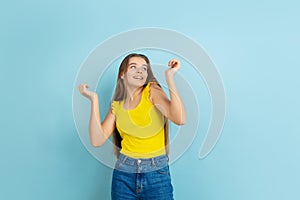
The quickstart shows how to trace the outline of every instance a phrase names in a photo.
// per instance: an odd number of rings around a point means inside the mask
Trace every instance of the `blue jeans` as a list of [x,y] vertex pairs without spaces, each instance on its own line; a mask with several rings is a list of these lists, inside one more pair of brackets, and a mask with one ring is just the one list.
[[128,157],[122,154],[121,153],[115,165],[113,173],[111,193],[112,200],[173,200],[173,187],[172,187],[170,174],[168,162],[168,157],[165,155],[147,159],[136,159]]

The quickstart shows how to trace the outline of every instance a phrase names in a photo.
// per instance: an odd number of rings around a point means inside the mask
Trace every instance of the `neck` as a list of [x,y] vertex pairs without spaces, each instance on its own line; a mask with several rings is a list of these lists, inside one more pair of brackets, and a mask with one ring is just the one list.
[[124,100],[129,101],[133,101],[135,97],[140,96],[138,95],[142,92],[143,88],[143,87],[134,88],[128,87],[126,89],[126,97],[125,97],[126,99]]

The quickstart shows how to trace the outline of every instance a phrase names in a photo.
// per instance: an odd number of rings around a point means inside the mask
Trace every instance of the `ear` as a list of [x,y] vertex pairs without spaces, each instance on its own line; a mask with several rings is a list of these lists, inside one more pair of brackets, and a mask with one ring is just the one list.
[[121,79],[124,79],[124,74],[122,74],[121,77]]

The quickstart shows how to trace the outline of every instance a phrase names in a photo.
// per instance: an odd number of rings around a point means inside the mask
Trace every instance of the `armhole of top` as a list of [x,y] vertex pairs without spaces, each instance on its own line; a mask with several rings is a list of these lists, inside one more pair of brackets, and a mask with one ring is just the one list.
[[117,106],[118,102],[116,101],[112,101],[111,106],[112,114],[116,115]]
[[151,96],[151,85],[153,84],[154,85],[158,85],[157,82],[149,82],[148,85],[149,89],[148,87],[148,93],[147,97],[149,101],[153,104],[153,102]]

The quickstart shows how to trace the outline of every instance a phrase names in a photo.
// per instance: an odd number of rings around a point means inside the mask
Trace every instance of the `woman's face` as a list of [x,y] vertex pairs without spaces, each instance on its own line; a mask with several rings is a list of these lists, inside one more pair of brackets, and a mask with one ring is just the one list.
[[148,64],[147,63],[143,58],[139,57],[131,57],[129,60],[127,67],[127,72],[123,75],[123,79],[124,79],[126,85],[130,86],[139,87],[144,85],[146,81],[148,76],[148,71],[147,73],[148,68]]

